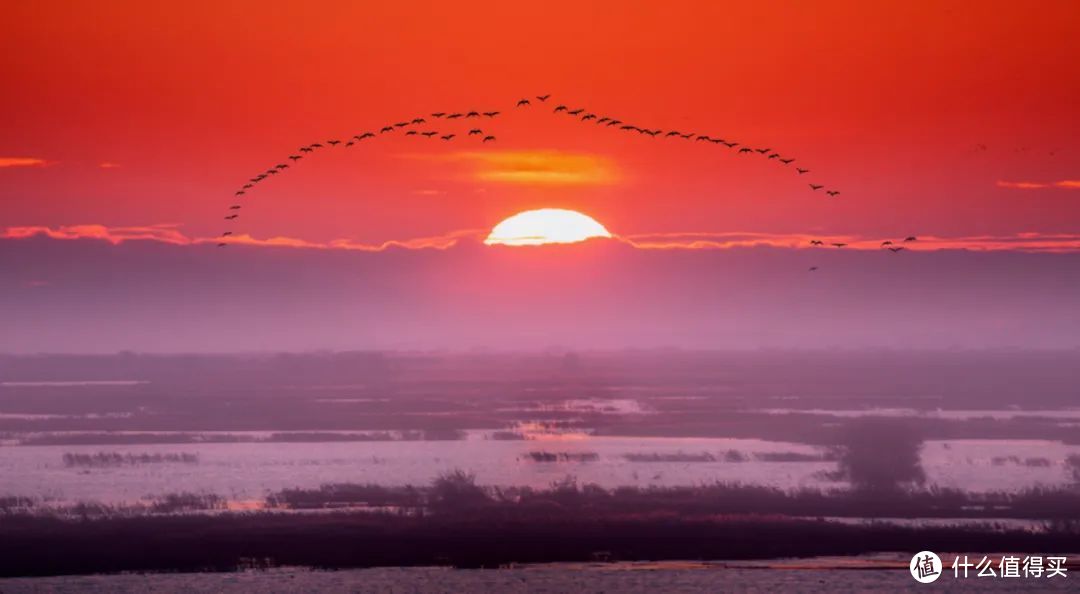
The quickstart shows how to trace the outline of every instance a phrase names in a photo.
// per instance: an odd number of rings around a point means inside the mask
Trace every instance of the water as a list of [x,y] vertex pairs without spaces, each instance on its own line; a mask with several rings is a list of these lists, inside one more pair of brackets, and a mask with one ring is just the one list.
[[1068,591],[1071,579],[1046,579],[954,578],[949,573],[930,586],[914,582],[906,567],[888,569],[872,566],[818,564],[812,559],[790,564],[660,563],[558,564],[494,570],[464,570],[426,567],[412,568],[384,568],[337,571],[310,571],[298,568],[228,573],[139,574],[0,579],[0,592],[15,594],[35,592],[122,593],[162,592],[269,593],[351,592],[514,593],[615,592],[628,594],[661,592],[692,593],[727,591],[740,592],[843,592],[955,590],[988,592],[1025,590],[1042,591]]
[[[463,441],[382,441],[298,443],[206,443],[184,444],[0,447],[0,495],[20,495],[57,502],[90,501],[125,503],[176,491],[210,492],[238,502],[263,498],[268,492],[289,488],[312,488],[327,483],[372,483],[386,485],[425,485],[442,472],[460,468],[474,473],[481,484],[545,487],[568,476],[608,488],[623,486],[690,486],[721,481],[789,488],[805,487],[836,488],[823,474],[836,469],[835,461],[768,462],[754,458],[755,454],[790,453],[822,457],[824,450],[809,445],[753,439],[602,437],[579,434],[551,435],[545,439],[504,441],[485,439],[476,432]],[[929,483],[975,491],[1016,490],[1038,485],[1057,486],[1068,482],[1064,458],[1080,448],[1050,441],[958,440],[926,442],[921,455]],[[198,456],[198,463],[150,463],[101,468],[67,467],[62,460],[65,453],[92,454],[102,452],[141,454],[189,453]],[[716,461],[627,461],[627,454],[698,455],[704,453],[714,456]],[[538,451],[597,456],[589,461],[534,462],[527,454]],[[747,457],[745,462],[725,461],[724,454],[733,450]]]

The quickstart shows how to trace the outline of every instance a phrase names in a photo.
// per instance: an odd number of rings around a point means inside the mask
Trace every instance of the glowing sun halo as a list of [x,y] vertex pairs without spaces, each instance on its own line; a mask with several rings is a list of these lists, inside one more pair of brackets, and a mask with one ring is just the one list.
[[599,222],[584,214],[572,210],[548,208],[521,212],[505,219],[493,228],[484,243],[488,245],[506,245],[513,246],[536,245],[555,243],[574,243],[597,237],[608,238],[613,237]]

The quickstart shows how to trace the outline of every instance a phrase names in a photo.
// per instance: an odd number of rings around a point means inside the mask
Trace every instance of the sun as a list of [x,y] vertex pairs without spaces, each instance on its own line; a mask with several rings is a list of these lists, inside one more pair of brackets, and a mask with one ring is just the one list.
[[483,243],[490,245],[500,245],[517,246],[580,242],[592,238],[612,238],[611,233],[602,225],[591,217],[573,210],[548,208],[521,212],[505,219],[494,227]]

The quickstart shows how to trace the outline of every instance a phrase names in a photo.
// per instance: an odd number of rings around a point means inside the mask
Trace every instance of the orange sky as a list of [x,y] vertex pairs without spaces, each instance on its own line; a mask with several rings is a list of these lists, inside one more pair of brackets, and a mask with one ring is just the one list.
[[[529,208],[558,207],[586,211],[616,234],[759,233],[790,235],[977,237],[1075,233],[1080,210],[1080,81],[1074,61],[1080,53],[1080,4],[1073,2],[889,2],[665,3],[648,8],[611,3],[248,3],[214,1],[175,3],[10,3],[0,23],[0,68],[5,82],[0,104],[5,121],[0,139],[0,227],[77,225],[124,227],[176,224],[186,237],[212,236],[222,229],[221,215],[237,186],[305,144],[357,133],[433,111],[499,109],[504,115],[481,125],[497,130],[497,143],[388,138],[305,162],[252,195],[236,228],[257,237],[286,236],[316,243],[342,239],[371,244],[488,228],[510,214]],[[719,135],[792,156],[813,171],[803,179],[775,164],[690,142],[642,138],[549,114],[557,101],[653,127]],[[551,92],[550,104],[514,109],[517,98]],[[809,180],[844,192],[835,200],[808,191]]]

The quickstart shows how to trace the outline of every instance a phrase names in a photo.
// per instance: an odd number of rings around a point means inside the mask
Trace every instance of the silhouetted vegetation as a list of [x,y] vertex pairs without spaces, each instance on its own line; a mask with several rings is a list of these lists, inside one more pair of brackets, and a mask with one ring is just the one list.
[[68,467],[88,467],[92,468],[109,467],[142,464],[177,463],[196,464],[199,460],[198,455],[189,453],[148,453],[134,454],[130,453],[122,454],[115,452],[100,452],[93,454],[65,453],[63,457],[64,465]]
[[925,477],[920,460],[922,437],[911,425],[910,421],[901,419],[865,418],[849,423],[843,436],[840,448],[839,473],[857,489],[879,492],[899,489],[906,485],[924,483]]
[[560,452],[532,451],[525,454],[523,457],[534,462],[591,462],[599,459],[599,455],[593,452]]

